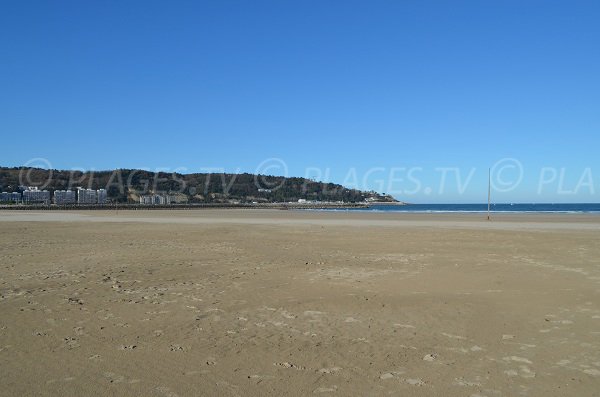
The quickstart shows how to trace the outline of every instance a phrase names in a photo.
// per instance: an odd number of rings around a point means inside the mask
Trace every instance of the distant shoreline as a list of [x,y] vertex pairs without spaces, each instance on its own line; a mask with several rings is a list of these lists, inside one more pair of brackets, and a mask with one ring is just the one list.
[[[84,205],[0,205],[0,210],[15,210],[19,211],[36,210],[50,211],[54,210],[59,211],[88,210],[113,210],[117,209],[128,210],[183,210],[206,209],[279,209],[283,210],[294,209],[335,209],[368,208],[372,205],[380,205],[383,203],[208,203],[200,204],[181,204],[159,205],[124,204]],[[387,205],[392,203],[384,203]]]

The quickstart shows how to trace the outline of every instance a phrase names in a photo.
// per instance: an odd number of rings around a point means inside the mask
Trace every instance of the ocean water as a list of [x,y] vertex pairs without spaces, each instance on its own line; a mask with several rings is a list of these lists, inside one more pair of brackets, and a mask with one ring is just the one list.
[[[487,212],[487,204],[411,204],[402,206],[392,205],[373,205],[368,208],[334,209],[327,209],[324,211],[363,211],[421,213],[476,213]],[[573,213],[600,214],[600,203],[596,203],[544,204],[530,204],[521,203],[517,204],[491,204],[490,211],[494,213]]]

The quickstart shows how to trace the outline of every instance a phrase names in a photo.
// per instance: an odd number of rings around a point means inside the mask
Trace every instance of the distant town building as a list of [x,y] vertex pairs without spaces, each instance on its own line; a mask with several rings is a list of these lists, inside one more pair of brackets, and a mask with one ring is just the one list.
[[108,200],[107,193],[106,189],[101,189],[97,190],[97,203],[100,204],[106,204]]
[[57,205],[64,205],[73,204],[77,202],[76,192],[75,191],[67,190],[56,190],[54,193],[54,203]]
[[21,200],[21,193],[19,192],[3,192],[1,193],[0,194],[0,202],[20,202]]
[[157,194],[150,195],[140,195],[140,204],[145,205],[169,205],[176,202],[176,197],[171,195]]
[[77,203],[80,204],[96,204],[97,202],[97,191],[92,189],[78,188],[77,193]]
[[141,195],[140,194],[139,199],[140,204],[144,205],[148,205],[152,204],[151,197],[153,196],[147,195]]
[[106,189],[100,189],[96,190],[92,189],[78,188],[77,193],[77,204],[106,204],[108,201],[107,193]]
[[39,203],[50,204],[50,192],[46,190],[39,190],[38,187],[27,187],[27,190],[24,190],[22,196],[23,202],[28,203]]

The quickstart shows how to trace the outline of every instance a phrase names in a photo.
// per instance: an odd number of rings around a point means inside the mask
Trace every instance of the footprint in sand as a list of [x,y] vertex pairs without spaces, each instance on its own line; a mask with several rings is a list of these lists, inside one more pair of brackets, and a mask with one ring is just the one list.
[[392,379],[404,373],[404,371],[391,371],[389,372],[384,373],[378,377],[382,380]]
[[504,357],[503,360],[508,362],[512,361],[522,363],[529,364],[533,364],[531,361],[526,358],[515,356],[506,356],[508,357]]
[[286,362],[282,362],[284,363],[274,363],[275,366],[280,366],[280,367],[293,369],[300,370],[305,370],[306,368],[302,366],[297,365],[292,363]]
[[424,386],[425,384],[425,383],[422,379],[418,378],[408,378],[404,381],[410,385],[415,386]]
[[171,352],[186,352],[188,349],[183,346],[176,344],[171,344],[169,348]]
[[504,374],[510,377],[513,377],[520,376],[523,378],[532,378],[536,377],[536,373],[530,369],[530,368],[525,365],[520,365],[518,370],[513,369],[509,369],[504,371]]
[[162,386],[160,386],[154,389],[160,395],[166,397],[180,397],[176,393],[171,391],[168,387]]
[[125,379],[125,377],[120,375],[115,374],[111,372],[106,372],[103,374],[105,378],[107,378],[110,383],[120,383],[124,381]]
[[414,329],[415,327],[415,326],[407,324],[401,324],[397,323],[392,325],[397,328]]
[[455,335],[443,332],[441,334],[449,338],[454,339],[462,340],[466,340],[467,338],[463,336]]
[[250,379],[254,379],[259,381],[257,382],[261,382],[263,380],[269,379],[273,379],[276,377],[269,375],[264,375],[255,374],[251,375],[248,375],[247,378]]
[[310,311],[305,311],[303,314],[306,316],[313,317],[317,316],[321,316],[325,314],[324,312],[316,311],[312,311],[308,310]]
[[285,318],[288,319],[293,319],[297,318],[297,316],[293,314],[286,311],[282,311],[281,315]]
[[335,385],[334,385],[330,387],[320,387],[314,390],[313,393],[323,393],[336,392],[338,387]]
[[319,373],[328,374],[329,374],[338,372],[343,369],[339,367],[333,367],[329,368],[322,368],[318,370]]
[[521,373],[521,377],[526,378],[534,378],[536,375],[536,373],[532,371],[531,370],[530,368],[525,365],[520,365],[522,366],[519,366]]
[[69,350],[71,349],[78,348],[80,345],[77,340],[77,338],[71,337],[65,337],[64,340],[66,345]]
[[481,382],[479,382],[479,377],[476,377],[476,380],[472,381],[469,381],[462,377],[458,378],[455,378],[454,382],[453,384],[458,386],[469,387],[479,387],[481,386]]

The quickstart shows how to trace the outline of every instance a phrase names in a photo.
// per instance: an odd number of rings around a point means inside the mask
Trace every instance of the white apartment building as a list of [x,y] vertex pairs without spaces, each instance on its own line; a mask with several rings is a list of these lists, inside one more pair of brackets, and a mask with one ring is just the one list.
[[3,192],[1,193],[0,194],[0,202],[17,202],[21,201],[21,193],[19,192]]
[[169,205],[173,202],[175,202],[175,198],[171,195],[154,194],[152,195],[141,195],[139,199],[140,199],[140,204],[145,205]]
[[106,189],[101,189],[97,190],[97,203],[100,204],[106,204],[108,200],[107,193]]
[[62,205],[73,204],[77,202],[76,192],[69,190],[58,190],[54,192],[54,203],[58,205]]
[[78,188],[77,193],[77,203],[80,204],[96,204],[97,202],[97,191],[92,189]]
[[28,203],[39,203],[50,204],[50,192],[46,190],[40,190],[36,187],[29,187],[23,191],[23,202]]

